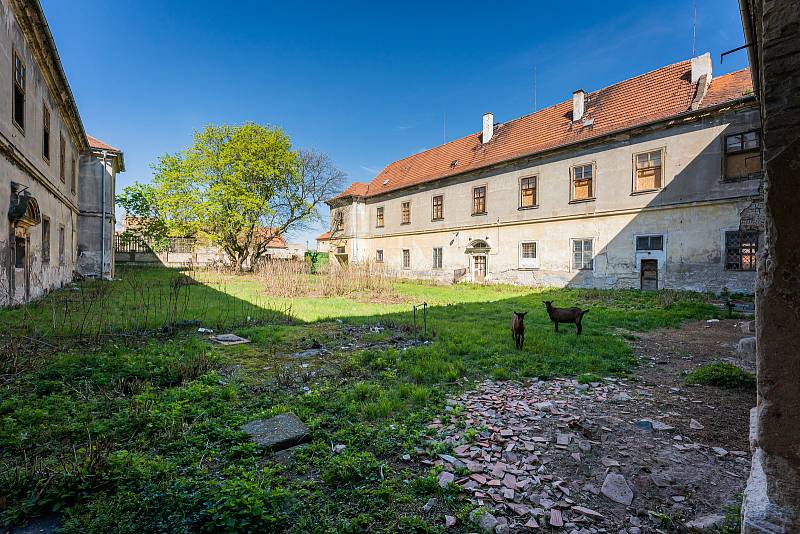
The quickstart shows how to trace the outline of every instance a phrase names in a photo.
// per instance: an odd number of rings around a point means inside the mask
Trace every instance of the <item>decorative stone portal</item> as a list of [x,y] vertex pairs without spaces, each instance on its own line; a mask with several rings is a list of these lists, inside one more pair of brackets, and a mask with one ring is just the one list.
[[481,283],[485,282],[488,272],[488,255],[491,249],[485,240],[478,239],[470,242],[465,251],[469,258],[469,268],[471,275],[471,281],[474,283]]

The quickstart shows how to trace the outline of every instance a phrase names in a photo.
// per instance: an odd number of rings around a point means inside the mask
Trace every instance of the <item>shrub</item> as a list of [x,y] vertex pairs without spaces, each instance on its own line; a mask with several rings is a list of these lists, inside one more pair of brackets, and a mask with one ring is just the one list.
[[686,384],[702,384],[732,389],[741,388],[749,389],[755,387],[755,377],[751,374],[738,368],[732,364],[721,362],[702,366],[689,373],[686,378]]

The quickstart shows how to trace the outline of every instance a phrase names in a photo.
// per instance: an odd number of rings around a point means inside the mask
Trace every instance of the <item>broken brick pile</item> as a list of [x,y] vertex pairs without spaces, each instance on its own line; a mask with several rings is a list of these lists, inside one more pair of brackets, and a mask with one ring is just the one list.
[[[569,379],[520,383],[485,381],[474,390],[448,402],[449,419],[436,419],[429,425],[452,449],[452,454],[438,454],[422,463],[443,467],[438,479],[441,486],[453,483],[461,488],[466,499],[486,511],[472,520],[485,531],[510,532],[544,527],[573,533],[616,532],[635,533],[657,531],[663,518],[721,523],[721,512],[743,485],[749,469],[748,453],[695,443],[689,436],[704,425],[687,414],[661,411],[651,388],[629,385],[611,378],[601,383],[581,384]],[[666,394],[685,395],[679,388],[673,388]],[[692,408],[691,398],[686,398],[687,413]],[[447,526],[453,525],[453,517],[447,516]],[[464,435],[472,428],[470,439]]]

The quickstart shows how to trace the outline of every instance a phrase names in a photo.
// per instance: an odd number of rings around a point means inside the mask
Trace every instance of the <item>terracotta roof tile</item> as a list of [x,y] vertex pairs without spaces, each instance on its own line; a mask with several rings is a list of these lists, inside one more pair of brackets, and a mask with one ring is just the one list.
[[315,239],[318,241],[322,241],[329,240],[331,237],[331,232],[329,231],[326,232],[320,235]]
[[90,148],[100,150],[105,150],[117,152],[121,152],[121,150],[117,148],[107,144],[104,142],[92,136],[87,134],[87,140]]
[[[691,84],[691,62],[687,60],[646,73],[605,88],[586,94],[584,121],[572,122],[572,99],[496,126],[491,142],[482,144],[480,133],[472,134],[420,153],[395,161],[387,166],[368,184],[356,182],[334,199],[351,195],[372,196],[544,151],[678,115],[689,111],[697,90],[696,84]],[[712,80],[708,92],[700,106],[705,108],[739,98],[746,94],[751,85],[748,69],[744,69]]]
[[[261,228],[255,228],[253,233],[254,237],[257,242],[275,233],[277,229],[273,228],[259,227]],[[285,241],[281,235],[273,235],[273,236],[267,245],[268,248],[288,248]]]

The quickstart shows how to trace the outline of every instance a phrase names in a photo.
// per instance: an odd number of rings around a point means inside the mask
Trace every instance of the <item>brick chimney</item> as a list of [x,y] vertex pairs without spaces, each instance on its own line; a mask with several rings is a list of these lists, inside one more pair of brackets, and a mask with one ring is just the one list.
[[581,88],[573,93],[573,111],[572,120],[577,121],[581,120],[584,114],[585,98],[585,93]]
[[704,74],[706,77],[706,84],[710,84],[712,76],[712,63],[710,53],[706,52],[705,54],[691,59],[691,83],[696,84]]

